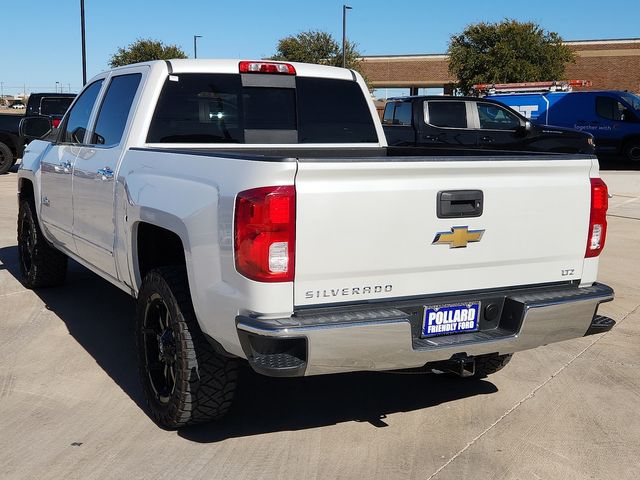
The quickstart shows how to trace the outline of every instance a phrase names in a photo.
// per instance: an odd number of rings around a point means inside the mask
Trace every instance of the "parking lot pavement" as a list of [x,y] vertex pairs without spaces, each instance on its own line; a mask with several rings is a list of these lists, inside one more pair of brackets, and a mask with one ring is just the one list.
[[623,218],[640,219],[640,174],[636,173],[632,174],[624,171],[604,171],[602,176],[608,186],[610,195],[613,195],[609,202],[609,215]]
[[583,338],[517,354],[507,368],[486,380],[470,381],[433,376],[386,374],[352,374],[300,379],[268,379],[244,370],[236,404],[230,416],[219,423],[166,432],[156,426],[144,412],[137,379],[132,334],[133,302],[128,296],[78,265],[72,265],[66,286],[34,292],[25,290],[17,280],[15,174],[0,176],[0,477],[4,479],[152,479],[308,479],[352,478],[411,479],[636,479],[640,470],[640,416],[637,411],[640,394],[640,223],[637,206],[626,197],[640,197],[640,173],[604,172],[613,195],[606,249],[602,257],[600,280],[616,288],[616,301],[603,305],[601,312],[618,320],[616,328],[607,334]]

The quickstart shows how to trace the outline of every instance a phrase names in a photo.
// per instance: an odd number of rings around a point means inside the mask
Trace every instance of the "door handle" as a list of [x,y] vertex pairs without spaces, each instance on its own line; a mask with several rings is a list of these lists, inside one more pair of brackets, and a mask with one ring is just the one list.
[[494,142],[494,138],[492,137],[486,136],[482,136],[480,140],[485,143],[490,143]]
[[54,171],[57,173],[70,173],[71,166],[71,162],[69,161],[63,161],[58,164],[59,165],[54,165]]
[[112,179],[114,175],[114,173],[109,167],[105,167],[103,168],[98,170],[97,172],[97,176],[100,180],[104,181],[108,181]]
[[484,198],[483,191],[479,190],[452,190],[448,191],[440,191],[437,195],[437,218],[468,218],[481,216],[483,212],[483,208]]

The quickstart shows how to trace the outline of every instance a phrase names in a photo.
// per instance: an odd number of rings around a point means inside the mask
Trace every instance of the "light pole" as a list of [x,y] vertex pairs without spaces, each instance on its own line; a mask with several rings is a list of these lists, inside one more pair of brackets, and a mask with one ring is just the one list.
[[58,93],[58,85],[61,83],[58,81],[54,82],[56,83],[55,92]]
[[342,67],[345,68],[346,66],[346,14],[347,10],[351,10],[353,8],[345,4],[343,4],[343,15],[342,48]]
[[193,36],[194,40],[194,58],[197,58],[197,39],[203,37],[200,35],[195,35]]
[[84,4],[84,0],[80,0],[81,16],[81,32],[82,54],[82,66],[83,82],[83,86],[85,85],[87,80],[86,69],[86,53],[85,30],[85,21]]

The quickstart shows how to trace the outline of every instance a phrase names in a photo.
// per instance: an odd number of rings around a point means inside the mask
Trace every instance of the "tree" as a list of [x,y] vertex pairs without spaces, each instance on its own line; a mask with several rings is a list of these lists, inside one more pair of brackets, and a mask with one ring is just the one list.
[[[330,33],[319,31],[315,31],[311,31],[301,32],[294,36],[288,36],[278,41],[276,54],[270,58],[274,60],[300,62],[334,66],[342,66],[342,48]],[[357,44],[347,41],[346,48],[346,68],[353,69],[361,73],[361,56],[357,49]]]
[[575,61],[575,54],[567,45],[563,44],[562,39],[557,33],[545,31],[538,25],[532,22],[521,23],[511,19],[506,19],[497,23],[480,23],[467,26],[461,34],[452,36],[448,48],[450,73],[456,77],[458,82],[457,86],[464,94],[472,93],[472,86],[477,83],[503,83],[559,80],[563,79],[566,65]]
[[110,57],[109,64],[111,68],[141,62],[156,60],[165,60],[179,58],[187,58],[187,56],[181,48],[176,45],[165,45],[161,41],[150,39],[138,39],[125,48],[120,47],[116,53]]

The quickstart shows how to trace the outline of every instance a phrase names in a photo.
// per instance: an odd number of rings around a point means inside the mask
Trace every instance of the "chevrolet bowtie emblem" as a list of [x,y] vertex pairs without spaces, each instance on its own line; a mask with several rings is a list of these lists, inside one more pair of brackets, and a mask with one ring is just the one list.
[[473,242],[480,242],[485,230],[468,230],[468,226],[456,226],[451,228],[451,232],[439,232],[436,234],[432,244],[448,244],[450,248],[460,248],[467,247],[467,244]]

